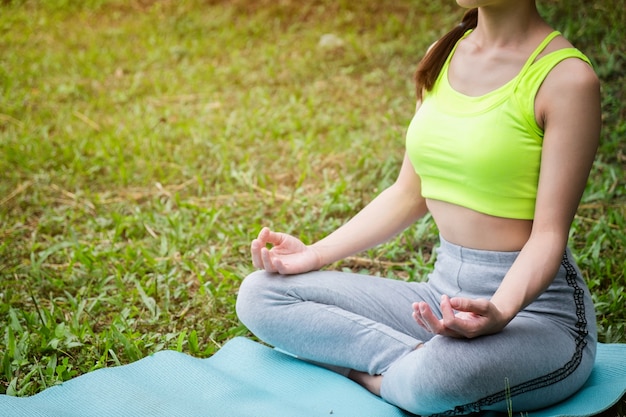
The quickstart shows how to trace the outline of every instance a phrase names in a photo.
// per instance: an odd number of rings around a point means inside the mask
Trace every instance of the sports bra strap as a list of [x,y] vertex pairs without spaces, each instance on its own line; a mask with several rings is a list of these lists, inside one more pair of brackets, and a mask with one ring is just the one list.
[[559,31],[554,31],[544,38],[544,39],[537,47],[530,56],[521,70],[517,78],[517,82],[514,84],[518,84],[533,63],[535,63],[537,57],[555,37],[562,35]]
[[581,60],[592,66],[590,60],[581,52],[577,48],[570,47],[556,50],[545,55],[535,62],[527,69],[523,75],[519,77],[516,83],[514,95],[531,128],[538,135],[543,136],[543,130],[537,125],[534,112],[536,95],[544,80],[553,68],[565,59],[576,58]]

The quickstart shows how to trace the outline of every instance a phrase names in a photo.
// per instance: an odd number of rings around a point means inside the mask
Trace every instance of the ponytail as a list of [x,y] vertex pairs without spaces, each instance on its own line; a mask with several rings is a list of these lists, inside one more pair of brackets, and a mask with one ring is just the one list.
[[427,52],[418,65],[414,78],[416,86],[416,94],[418,100],[422,100],[424,92],[432,90],[437,78],[443,67],[447,58],[458,41],[468,30],[476,28],[478,19],[478,9],[474,8],[467,11],[464,15],[461,23],[454,28],[435,43]]

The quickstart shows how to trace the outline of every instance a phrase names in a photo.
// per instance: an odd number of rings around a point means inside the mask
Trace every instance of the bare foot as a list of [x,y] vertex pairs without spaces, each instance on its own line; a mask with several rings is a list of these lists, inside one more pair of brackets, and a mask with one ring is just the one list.
[[383,375],[370,375],[364,372],[357,371],[351,370],[348,377],[362,386],[375,395],[380,396],[380,391],[382,383]]

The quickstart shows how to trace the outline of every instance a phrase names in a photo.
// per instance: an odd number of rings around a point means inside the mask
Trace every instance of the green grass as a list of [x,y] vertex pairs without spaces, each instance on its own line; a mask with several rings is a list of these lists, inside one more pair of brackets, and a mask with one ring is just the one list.
[[[0,327],[0,392],[26,396],[90,370],[131,362],[160,349],[174,349],[206,358],[232,337],[248,334],[233,312],[239,280],[252,270],[247,245],[264,224],[297,235],[309,243],[337,227],[395,179],[403,151],[403,135],[414,108],[412,71],[426,47],[461,16],[451,2],[417,2],[243,1],[60,0],[44,2],[0,1]],[[622,104],[626,54],[623,48],[625,12],[605,0],[572,12],[572,2],[541,1],[544,14],[593,59],[604,86],[604,128],[602,145],[579,213],[571,229],[571,244],[595,297],[602,341],[626,343],[625,286],[625,153],[626,114]],[[334,266],[407,279],[420,279],[431,267],[430,251],[437,232],[427,219],[386,245]],[[342,46],[326,48],[319,46],[321,36],[330,33],[340,37]]]

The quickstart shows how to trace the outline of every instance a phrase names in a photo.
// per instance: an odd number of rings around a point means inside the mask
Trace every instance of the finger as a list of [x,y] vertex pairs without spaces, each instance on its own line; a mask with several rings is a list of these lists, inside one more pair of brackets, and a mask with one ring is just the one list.
[[442,298],[440,308],[441,306],[443,321],[443,325],[449,330],[458,333],[462,334],[466,327],[467,323],[465,319],[459,317],[455,311],[454,307],[452,305],[451,300],[447,295],[443,295]]
[[288,275],[291,273],[290,272],[287,267],[280,258],[275,258],[271,260],[274,266],[274,267],[279,274],[284,275]]
[[483,316],[488,314],[489,310],[489,301],[484,299],[472,299],[459,297],[455,297],[449,300],[450,304],[455,310],[459,311],[468,312]]
[[412,315],[412,316],[414,320],[419,326],[428,331],[429,331],[425,325],[418,316],[418,314],[414,312]]
[[261,249],[263,246],[259,240],[258,239],[254,239],[251,244],[250,249],[252,260],[253,266],[256,268],[263,268],[263,264],[261,256]]
[[284,242],[285,239],[287,235],[284,233],[274,232],[269,229],[269,228],[265,228],[262,230],[264,241],[273,245],[279,245]]
[[455,314],[454,310],[450,302],[450,298],[446,295],[443,295],[441,301],[440,307],[442,312],[442,318],[444,327],[449,328],[453,328],[457,320]]
[[259,233],[257,239],[258,240],[264,244],[267,243],[267,235],[272,232],[270,230],[268,227],[263,227]]
[[426,325],[422,319],[421,316],[419,304],[418,302],[412,304],[412,310],[413,308],[412,316],[414,320],[415,320],[417,324],[426,330],[430,331],[430,330]]
[[412,308],[414,313],[419,312],[419,302],[416,302],[412,303]]
[[261,249],[261,256],[263,267],[266,271],[273,273],[276,273],[277,271],[271,259],[270,251],[266,248],[264,247],[262,248]]
[[438,317],[435,316],[430,307],[426,302],[419,302],[419,309],[420,315],[422,320],[426,326],[431,332],[439,334],[443,331],[443,327]]
[[425,330],[429,332],[432,332],[430,328],[427,325],[421,318],[421,317],[418,312],[414,312],[413,315],[413,317],[416,323]]

